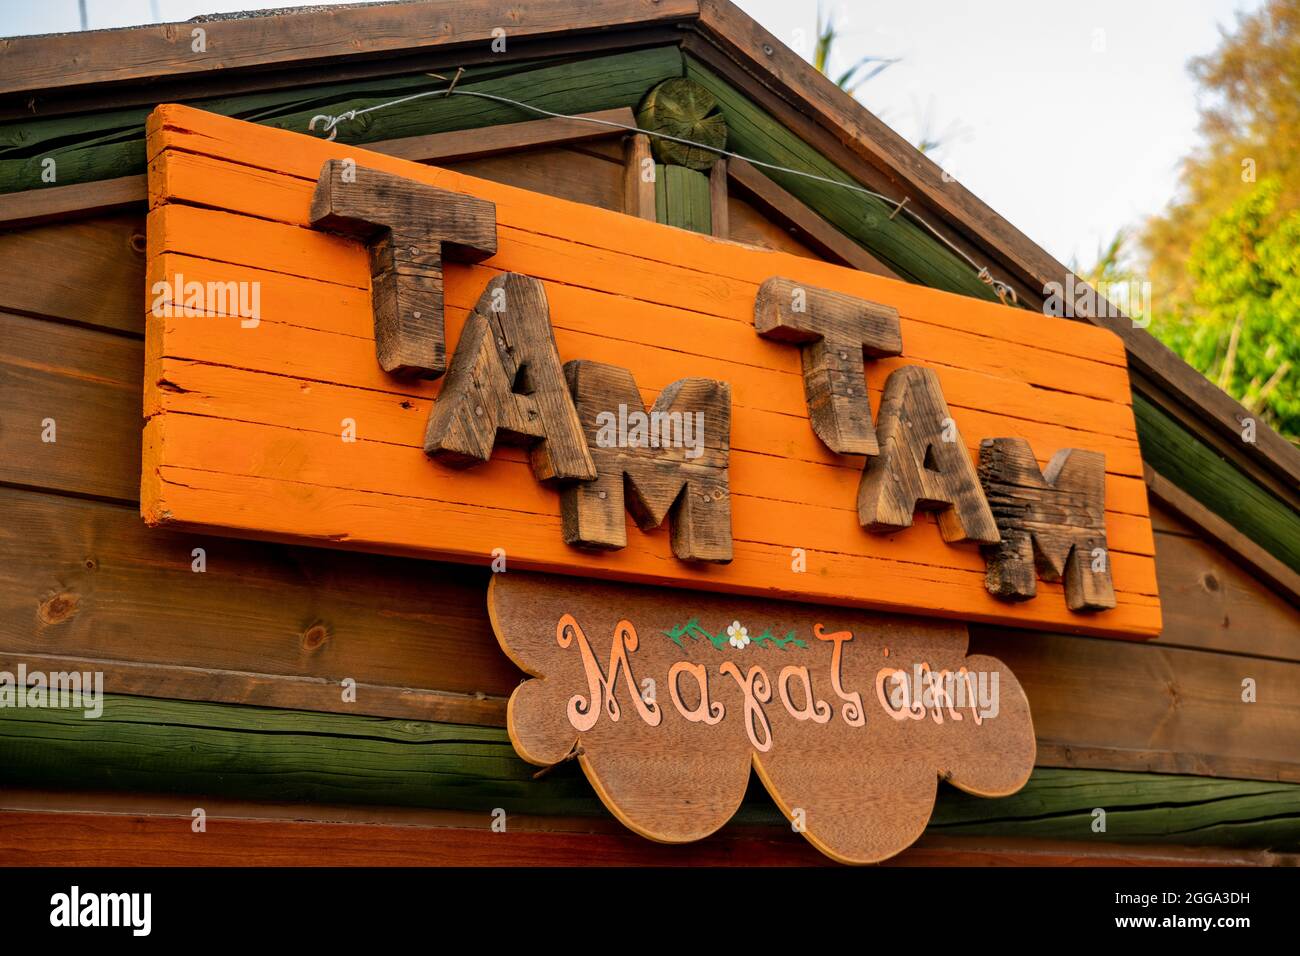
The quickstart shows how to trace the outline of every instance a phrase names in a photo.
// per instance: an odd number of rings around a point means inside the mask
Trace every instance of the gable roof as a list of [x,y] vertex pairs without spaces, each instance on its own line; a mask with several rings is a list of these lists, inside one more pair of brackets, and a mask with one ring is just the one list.
[[[396,3],[270,11],[124,29],[0,40],[6,70],[0,78],[0,119],[27,118],[206,95],[383,75],[467,63],[675,43],[780,120],[790,131],[859,181],[920,211],[950,242],[982,261],[1028,305],[1041,308],[1048,283],[1064,283],[1070,271],[957,182],[947,180],[939,167],[727,0],[591,0],[577,7],[543,0],[404,0]],[[1160,414],[1183,427],[1290,508],[1300,511],[1300,450],[1260,422],[1253,443],[1241,440],[1249,412],[1145,331],[1103,304],[1101,310],[1083,317],[1120,335],[1128,351],[1135,387]],[[491,52],[492,31],[505,29],[506,54]]]

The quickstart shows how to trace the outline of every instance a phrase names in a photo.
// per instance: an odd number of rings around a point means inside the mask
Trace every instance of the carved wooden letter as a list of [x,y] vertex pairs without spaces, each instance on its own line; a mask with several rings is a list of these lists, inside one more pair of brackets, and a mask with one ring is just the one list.
[[729,483],[730,386],[724,382],[700,378],[681,379],[663,389],[650,412],[646,413],[633,376],[627,369],[598,362],[575,360],[565,364],[565,372],[598,474],[595,481],[565,485],[560,493],[565,543],[599,550],[617,550],[626,546],[625,506],[642,530],[658,527],[668,516],[673,552],[678,559],[724,563],[732,559]]
[[330,160],[323,166],[311,206],[312,226],[366,240],[370,255],[376,352],[381,368],[393,375],[438,378],[446,369],[443,299],[442,257],[469,262],[479,261],[497,253],[495,206],[489,201],[448,191],[346,161]]
[[549,307],[541,281],[510,272],[491,279],[465,323],[447,375],[427,425],[424,447],[426,455],[452,467],[465,468],[488,460],[499,437],[503,442],[531,447],[531,464],[535,477],[543,482],[597,477],[564,376],[549,319]]
[[981,443],[979,476],[1001,533],[1001,543],[982,547],[987,564],[986,587],[996,597],[1014,601],[1032,599],[1036,594],[1035,566],[1045,581],[1064,581],[1067,607],[1073,611],[1101,610],[1116,607],[1104,524],[1105,460],[1102,453],[1076,449],[1058,450],[1041,475],[1029,443],[1019,438],[986,439]]
[[762,337],[800,345],[806,398],[811,424],[816,434],[831,450],[841,454],[877,455],[879,450],[868,398],[863,358],[902,354],[899,314],[894,308],[825,289],[811,287],[786,278],[770,278],[760,287],[755,306],[755,328]]
[[944,399],[935,371],[915,365],[895,370],[887,379],[878,416],[880,455],[867,461],[858,492],[859,522],[870,531],[887,532],[911,526],[915,509],[938,510],[938,525],[946,542],[970,540],[988,544],[999,542],[999,532],[961,438]]

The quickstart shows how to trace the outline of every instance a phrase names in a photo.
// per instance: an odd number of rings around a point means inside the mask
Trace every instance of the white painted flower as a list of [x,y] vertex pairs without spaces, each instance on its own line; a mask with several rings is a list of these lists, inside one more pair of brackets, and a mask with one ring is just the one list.
[[734,647],[741,650],[751,642],[746,628],[737,620],[727,627],[726,632],[729,638],[729,643]]

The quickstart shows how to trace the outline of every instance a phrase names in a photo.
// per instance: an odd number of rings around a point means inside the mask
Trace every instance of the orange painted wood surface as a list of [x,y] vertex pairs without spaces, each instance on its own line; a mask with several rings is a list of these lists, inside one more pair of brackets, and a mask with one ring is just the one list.
[[[148,523],[202,527],[233,534],[484,563],[501,547],[515,567],[1117,636],[1151,637],[1161,628],[1152,537],[1122,343],[1109,331],[923,288],[786,253],[758,250],[443,170],[177,106],[164,106],[150,120],[149,284],[183,275],[186,280],[260,282],[261,321],[246,329],[235,316],[147,318],[143,514]],[[645,534],[630,524],[626,550],[603,554],[579,553],[561,541],[558,494],[533,482],[524,453],[501,447],[486,466],[457,472],[426,459],[421,450],[424,425],[441,383],[392,379],[375,362],[365,246],[307,228],[310,199],[322,163],[340,157],[496,203],[500,252],[479,265],[445,265],[447,344],[453,351],[468,311],[491,276],[514,270],[544,281],[561,359],[587,358],[630,368],[647,402],[678,378],[697,375],[728,380],[733,394],[731,480],[735,561],[703,569],[672,558],[665,529]],[[775,274],[885,303],[901,312],[904,354],[866,366],[873,409],[890,370],[912,363],[935,369],[971,456],[985,437],[1024,437],[1042,465],[1063,446],[1105,453],[1107,530],[1119,606],[1098,615],[1070,613],[1059,585],[1040,582],[1038,598],[1014,606],[985,592],[983,560],[974,546],[946,544],[929,516],[902,533],[874,536],[856,524],[856,493],[863,459],[833,454],[817,440],[808,422],[798,349],[759,338],[752,325],[758,285]],[[344,418],[356,421],[357,441],[340,440]],[[807,572],[792,571],[794,548],[807,552]]]

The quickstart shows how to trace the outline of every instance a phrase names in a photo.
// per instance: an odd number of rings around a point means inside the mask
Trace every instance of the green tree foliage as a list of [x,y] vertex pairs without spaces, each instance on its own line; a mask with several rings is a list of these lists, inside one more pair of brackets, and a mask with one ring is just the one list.
[[1300,365],[1300,211],[1279,213],[1282,185],[1277,178],[1267,178],[1210,221],[1191,249],[1187,268],[1194,292],[1191,307],[1174,314],[1161,313],[1157,321],[1162,339],[1194,366],[1285,434],[1300,437],[1300,393],[1295,372]]
[[1205,95],[1201,126],[1204,146],[1183,162],[1179,199],[1146,224],[1138,237],[1147,275],[1152,283],[1155,316],[1149,330],[1247,407],[1294,441],[1300,439],[1300,0],[1269,0],[1255,13],[1241,16],[1213,54],[1193,61],[1191,68]]

